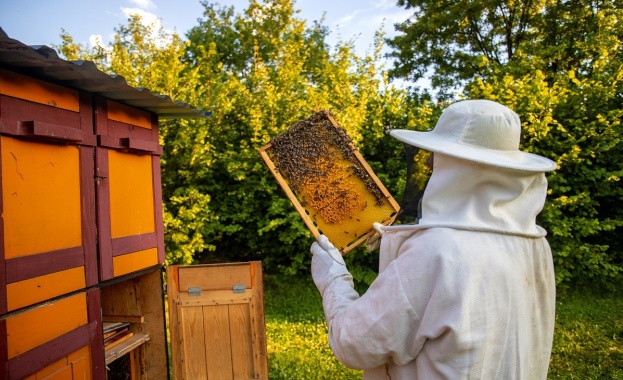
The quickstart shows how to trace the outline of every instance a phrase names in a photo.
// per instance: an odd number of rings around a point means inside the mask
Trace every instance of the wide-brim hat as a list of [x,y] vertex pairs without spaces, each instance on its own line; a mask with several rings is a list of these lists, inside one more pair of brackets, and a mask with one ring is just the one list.
[[466,100],[452,104],[444,110],[433,130],[425,132],[395,129],[390,132],[392,136],[403,142],[426,150],[493,166],[535,172],[544,172],[556,169],[557,165],[551,160],[541,156],[519,150],[519,144],[521,133],[521,123],[517,114],[510,109],[498,103],[487,100]]

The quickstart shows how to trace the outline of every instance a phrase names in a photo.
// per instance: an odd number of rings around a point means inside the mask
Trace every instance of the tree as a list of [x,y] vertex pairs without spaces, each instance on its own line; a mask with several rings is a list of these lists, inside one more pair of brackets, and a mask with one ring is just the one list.
[[[465,17],[459,8],[447,8],[443,15],[429,19],[414,18],[400,27],[407,34],[396,38],[392,43],[397,50],[395,57],[407,57],[396,65],[398,71],[423,70],[433,67],[439,80],[433,83],[443,88],[459,78],[465,85],[461,97],[493,99],[507,105],[519,114],[523,122],[522,149],[552,158],[558,163],[558,170],[548,174],[550,190],[545,208],[538,221],[547,229],[555,258],[557,281],[564,286],[583,281],[612,285],[621,279],[623,272],[623,249],[619,237],[623,219],[623,209],[619,203],[623,193],[620,183],[623,150],[621,125],[623,90],[622,8],[620,2],[560,1],[540,3],[524,1],[512,8],[514,3],[463,2],[462,6],[469,10]],[[408,39],[419,39],[418,44],[438,44],[446,49],[419,50],[414,56],[404,45]],[[416,15],[425,15],[437,6],[427,1],[411,1],[405,4],[417,7]],[[454,27],[438,32],[433,31],[443,20]],[[497,38],[478,38],[485,35]]]
[[[211,199],[210,203],[219,219],[205,224],[206,234],[214,235],[215,252],[204,252],[196,256],[200,261],[262,258],[267,267],[292,273],[308,268],[311,236],[298,215],[259,158],[258,149],[292,125],[324,108],[331,111],[356,144],[363,147],[367,124],[382,131],[384,121],[374,114],[384,101],[397,103],[394,107],[395,114],[406,114],[395,109],[408,106],[395,99],[405,99],[396,91],[380,95],[382,73],[376,63],[379,57],[358,57],[354,55],[351,43],[344,42],[331,51],[325,41],[327,29],[318,22],[310,26],[304,21],[296,18],[292,0],[251,1],[243,14],[205,2],[204,19],[188,33],[190,43],[187,58],[198,69],[204,95],[201,106],[211,106],[215,111],[206,132],[206,144],[211,150],[190,164],[202,173],[195,177],[195,182]],[[382,133],[373,136],[374,140],[387,137]],[[185,159],[178,155],[179,165]]]
[[459,88],[469,80],[478,76],[486,76],[491,69],[512,61],[521,45],[533,38],[534,31],[533,26],[550,0],[521,0],[517,1],[501,0],[488,1],[472,0],[443,0],[439,1],[419,0],[398,0],[398,5],[414,11],[414,15],[404,22],[396,25],[396,30],[403,33],[387,41],[394,50],[389,55],[396,58],[395,65],[391,72],[393,76],[417,80],[431,72],[432,85],[443,91]]

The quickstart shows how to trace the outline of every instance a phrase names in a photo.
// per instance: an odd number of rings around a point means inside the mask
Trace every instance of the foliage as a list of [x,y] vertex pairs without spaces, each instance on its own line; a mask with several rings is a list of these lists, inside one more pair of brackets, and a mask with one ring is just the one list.
[[[621,141],[623,108],[622,24],[623,10],[620,2],[565,1],[509,2],[462,1],[435,15],[431,13],[444,3],[415,0],[399,2],[415,9],[415,16],[397,28],[405,33],[389,42],[398,50],[393,54],[399,59],[393,73],[410,72],[417,74],[433,69],[433,81],[442,91],[457,81],[466,85],[461,96],[467,98],[483,98],[495,100],[515,110],[523,121],[522,149],[557,161],[558,169],[548,175],[550,190],[545,208],[539,217],[539,223],[549,231],[548,237],[555,257],[557,281],[561,287],[580,281],[615,285],[623,276],[623,249],[619,237],[623,220],[621,173],[622,145]],[[439,48],[428,50],[422,47],[431,45]],[[406,46],[416,39],[416,45]],[[418,15],[431,17],[414,18]]]
[[[292,125],[322,109],[330,110],[358,146],[368,145],[369,139],[387,138],[383,133],[371,135],[367,128],[382,131],[385,120],[375,111],[387,104],[394,103],[392,115],[405,115],[398,108],[403,107],[404,94],[391,88],[382,95],[379,91],[382,73],[377,64],[380,45],[375,52],[376,56],[360,58],[353,54],[351,43],[342,43],[331,51],[325,41],[327,29],[319,23],[308,26],[305,21],[296,18],[292,2],[288,0],[263,2],[249,1],[249,7],[242,14],[205,2],[204,18],[188,33],[189,45],[186,59],[194,67],[199,68],[197,74],[201,85],[198,107],[209,107],[215,110],[205,129],[194,133],[206,133],[204,146],[209,147],[203,154],[194,156],[179,155],[167,158],[169,163],[186,167],[194,175],[191,186],[198,186],[204,194],[210,194],[210,206],[215,216],[213,220],[204,224],[204,236],[214,236],[215,252],[198,252],[198,261],[262,259],[268,270],[295,273],[309,268],[309,247],[312,241],[311,235],[259,157],[258,149]],[[178,182],[177,189],[190,186],[190,182]]]
[[554,345],[550,362],[548,379],[618,379],[623,378],[623,321],[620,317],[620,310],[623,310],[623,300],[620,296],[620,287],[618,292],[594,294],[594,290],[590,292],[576,290],[559,299],[557,303],[557,316],[554,337]]
[[423,77],[432,69],[430,74],[433,86],[444,90],[462,87],[459,85],[474,77],[485,76],[492,66],[497,67],[513,60],[516,52],[523,43],[534,37],[535,30],[532,25],[542,12],[545,5],[553,0],[522,0],[518,1],[498,0],[493,1],[453,0],[432,1],[426,0],[398,0],[398,5],[414,11],[414,15],[402,23],[396,24],[396,30],[402,33],[390,40],[389,45],[395,49],[390,55],[396,58],[392,75],[417,80]]
[[303,278],[279,275],[265,277],[265,311],[269,373],[270,379],[361,379],[361,371],[352,370],[343,366],[332,353],[328,343],[327,327],[323,314],[321,298],[309,276]]
[[[111,48],[84,48],[63,31],[59,51],[69,59],[92,59],[106,71],[124,76],[129,83],[212,112],[211,119],[161,121],[162,169],[166,252],[169,263],[215,262],[261,259],[268,272],[300,273],[308,270],[311,235],[261,160],[257,150],[293,124],[324,108],[332,112],[393,196],[400,201],[407,181],[402,145],[387,135],[390,128],[430,129],[451,98],[450,89],[461,89],[460,97],[494,99],[516,110],[523,121],[522,149],[555,159],[559,169],[549,174],[550,194],[538,222],[547,229],[555,258],[557,281],[563,287],[579,281],[616,285],[623,277],[623,246],[618,237],[623,223],[623,188],[620,183],[623,58],[621,2],[561,1],[548,0],[511,2],[400,0],[399,4],[414,10],[414,17],[396,27],[404,33],[388,41],[397,60],[391,74],[415,79],[429,71],[439,92],[435,103],[425,94],[393,88],[388,73],[379,63],[385,36],[377,34],[371,56],[360,57],[353,53],[353,42],[345,41],[330,49],[325,41],[330,30],[319,21],[311,23],[297,18],[293,0],[251,0],[242,12],[205,1],[203,18],[187,34],[187,40],[146,24],[136,15],[118,28]],[[355,279],[369,284],[375,276],[377,256],[360,247],[346,257]],[[417,178],[408,179],[421,187],[427,178],[421,154],[415,160]]]

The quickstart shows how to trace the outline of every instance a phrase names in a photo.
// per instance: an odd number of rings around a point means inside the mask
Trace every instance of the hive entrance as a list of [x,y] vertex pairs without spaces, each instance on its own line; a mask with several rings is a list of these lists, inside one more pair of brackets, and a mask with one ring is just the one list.
[[295,124],[260,150],[263,159],[302,217],[308,227],[316,237],[321,233],[325,234],[334,245],[344,253],[353,248],[367,238],[372,232],[371,227],[373,222],[390,223],[398,210],[398,206],[359,153],[354,147],[344,129],[339,127],[329,112],[321,111],[302,121]]

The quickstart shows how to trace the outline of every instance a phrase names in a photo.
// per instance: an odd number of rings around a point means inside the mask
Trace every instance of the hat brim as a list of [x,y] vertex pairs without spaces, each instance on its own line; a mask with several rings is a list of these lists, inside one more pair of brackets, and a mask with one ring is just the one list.
[[557,167],[556,163],[544,157],[526,152],[518,151],[503,151],[471,146],[448,141],[447,137],[441,136],[432,132],[421,132],[409,130],[393,130],[389,132],[393,137],[407,144],[415,146],[432,152],[436,152],[471,161],[493,166],[526,171],[539,172],[545,172],[555,170]]

